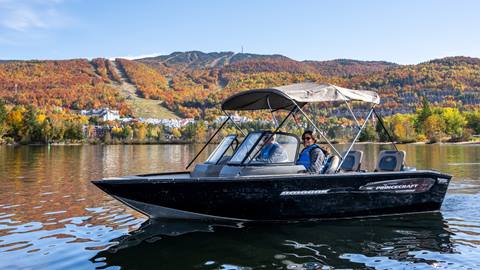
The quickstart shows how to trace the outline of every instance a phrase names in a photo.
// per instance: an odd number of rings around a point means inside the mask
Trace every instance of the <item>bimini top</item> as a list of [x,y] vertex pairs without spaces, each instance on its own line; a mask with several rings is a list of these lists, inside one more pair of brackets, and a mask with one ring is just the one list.
[[222,104],[222,110],[258,110],[267,109],[278,110],[282,109],[286,110],[290,110],[295,107],[295,103],[301,107],[308,103],[338,101],[361,101],[378,104],[380,103],[380,98],[376,92],[363,90],[354,90],[340,87],[328,84],[304,83],[298,83],[284,86],[243,91],[227,98]]

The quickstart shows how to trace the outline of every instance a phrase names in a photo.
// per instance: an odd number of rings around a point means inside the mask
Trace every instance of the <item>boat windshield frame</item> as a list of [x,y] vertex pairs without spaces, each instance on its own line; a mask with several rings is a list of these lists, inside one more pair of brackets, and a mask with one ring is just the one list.
[[[286,165],[290,165],[294,164],[298,157],[300,150],[300,141],[297,135],[292,133],[282,132],[262,131],[253,131],[247,135],[247,136],[237,148],[231,159],[227,163],[227,165],[240,166],[255,166]],[[295,149],[295,153],[292,161],[280,162],[260,162],[254,161],[254,157],[258,155],[267,144],[262,144],[259,149],[258,147],[263,140],[268,140],[275,135],[281,135],[291,137],[295,139],[296,148]],[[237,155],[240,155],[241,147],[248,147],[242,156],[240,161],[231,160]],[[259,135],[253,142],[249,142],[249,138]]]
[[[225,136],[204,162],[206,164],[218,164],[218,163],[225,155],[229,149],[231,146],[234,153],[235,153],[239,145],[239,141],[237,139],[238,136],[234,134],[230,134],[226,136]],[[237,147],[232,147],[236,143]]]
[[[242,142],[237,148],[231,159],[226,163],[229,165],[242,165],[244,161],[251,153],[252,149],[255,149],[263,135],[263,132],[259,131],[255,132],[256,131],[249,133]],[[240,161],[238,161],[232,160],[246,147],[246,151]],[[258,135],[258,137],[252,142],[250,142],[250,138],[254,137],[254,136]],[[251,144],[251,146],[247,146],[247,142]]]

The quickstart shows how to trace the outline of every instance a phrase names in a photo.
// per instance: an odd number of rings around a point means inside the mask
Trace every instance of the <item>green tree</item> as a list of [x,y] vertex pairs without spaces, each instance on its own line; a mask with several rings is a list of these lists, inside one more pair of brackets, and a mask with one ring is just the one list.
[[65,132],[66,130],[65,121],[56,115],[52,115],[50,118],[51,132],[51,139],[55,141],[62,141],[64,138]]
[[442,113],[441,116],[443,119],[445,123],[445,130],[447,134],[447,135],[451,136],[453,140],[460,138],[463,136],[465,126],[467,122],[465,118],[460,112],[457,108],[444,108]]
[[204,142],[206,141],[207,133],[207,126],[204,121],[197,121],[197,122],[189,124],[181,128],[182,138],[183,139],[192,142]]
[[23,106],[18,106],[13,107],[8,113],[6,119],[6,123],[8,127],[9,131],[9,135],[16,141],[20,141],[22,137],[22,130],[24,123],[23,119],[24,119],[23,113],[25,112],[25,108],[21,107]]
[[480,134],[480,110],[476,110],[474,111],[465,113],[465,117],[467,122],[467,124],[466,124],[468,128],[472,129],[475,134]]
[[179,139],[183,136],[182,132],[183,131],[178,128],[172,128],[171,132],[173,137],[175,138],[173,139]]
[[65,139],[74,140],[82,140],[84,139],[83,126],[77,119],[77,121],[73,120],[74,121],[68,121],[66,126],[65,133]]
[[182,139],[187,141],[192,142],[195,140],[196,132],[196,128],[195,124],[188,124],[181,128],[181,137]]
[[127,140],[130,141],[133,139],[133,129],[129,126],[128,125],[123,128],[123,130],[122,137]]
[[424,131],[424,123],[427,118],[432,115],[432,111],[429,104],[428,100],[424,95],[422,98],[422,108],[419,110],[417,110],[417,115],[415,119],[415,123],[414,123],[417,133],[423,133]]
[[112,142],[112,138],[111,131],[106,131],[104,136],[103,138],[103,142],[107,144],[111,144]]
[[147,131],[146,135],[149,140],[154,141],[161,141],[161,140],[163,137],[163,126],[153,125],[152,126],[151,124],[147,126]]
[[393,132],[393,136],[396,141],[404,143],[413,142],[416,138],[416,134],[414,125],[414,121],[415,117],[409,114],[396,114],[390,118],[390,125]]
[[[31,105],[29,105],[24,113],[23,120],[22,133],[21,131],[22,136],[21,141],[25,143],[34,142],[43,142],[43,136],[40,123],[38,118],[39,114],[38,109]],[[43,122],[45,119],[40,120]]]
[[196,128],[194,140],[196,142],[204,142],[206,141],[207,133],[207,126],[204,121],[197,121],[195,124]]
[[376,141],[377,139],[377,133],[373,125],[369,124],[367,124],[365,128],[359,137],[359,141],[363,142],[368,141]]
[[390,140],[388,136],[387,132],[391,135],[392,135],[392,131],[389,128],[389,124],[388,119],[386,119],[382,118],[384,124],[387,131],[382,127],[380,120],[377,120],[376,123],[375,128],[378,138],[379,141],[384,142],[385,142]]
[[0,99],[0,143],[3,139],[4,134],[7,132],[7,115],[8,113],[4,101]]
[[144,142],[146,137],[147,137],[147,129],[144,124],[139,124],[135,127],[134,132],[134,138],[139,142]]
[[40,132],[42,137],[42,141],[45,143],[49,143],[51,141],[52,137],[52,128],[49,120],[46,120],[42,122],[39,127],[40,128]]
[[444,135],[445,135],[444,130],[445,132],[445,123],[443,119],[438,115],[437,114],[433,114],[426,119],[424,123],[424,128],[425,134],[430,143],[439,142]]

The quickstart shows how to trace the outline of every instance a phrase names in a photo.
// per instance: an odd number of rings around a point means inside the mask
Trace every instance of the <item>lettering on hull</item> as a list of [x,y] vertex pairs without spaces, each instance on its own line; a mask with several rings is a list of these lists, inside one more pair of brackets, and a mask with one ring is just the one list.
[[329,189],[324,189],[326,190],[309,190],[291,191],[284,191],[280,193],[280,196],[291,196],[306,195],[310,195],[327,194],[329,191]]
[[380,192],[407,193],[419,193],[428,191],[435,183],[435,180],[430,178],[410,178],[408,179],[401,179],[384,181],[369,183],[365,185],[360,187],[359,190],[365,191]]

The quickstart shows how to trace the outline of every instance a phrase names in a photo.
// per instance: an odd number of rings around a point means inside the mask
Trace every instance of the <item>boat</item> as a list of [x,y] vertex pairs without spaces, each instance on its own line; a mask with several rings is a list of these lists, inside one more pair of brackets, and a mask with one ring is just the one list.
[[[147,174],[106,178],[92,182],[102,190],[121,202],[153,219],[183,219],[237,221],[279,221],[346,218],[436,211],[440,209],[452,176],[438,171],[430,170],[418,170],[405,164],[405,152],[398,150],[392,140],[393,149],[380,152],[375,171],[368,171],[361,168],[363,152],[353,149],[360,135],[375,114],[377,120],[388,134],[381,117],[375,109],[381,99],[375,91],[349,89],[328,84],[299,83],[290,85],[242,91],[223,100],[221,107],[227,117],[184,171]],[[346,151],[341,153],[305,111],[305,106],[314,103],[331,105],[345,104],[356,123],[356,133]],[[308,173],[304,166],[295,164],[301,147],[298,136],[283,130],[286,121],[300,114],[321,137],[332,151],[320,173]],[[266,110],[271,112],[275,125],[273,130],[258,130],[247,133],[234,121],[231,112]],[[227,123],[233,124],[240,132],[225,136],[206,160],[195,165],[193,171],[188,169]],[[261,158],[260,153],[274,140],[282,149],[282,154],[274,160]],[[355,103],[367,104],[367,114],[362,118],[356,118],[351,106]],[[286,114],[282,121],[277,121],[275,114]]]

